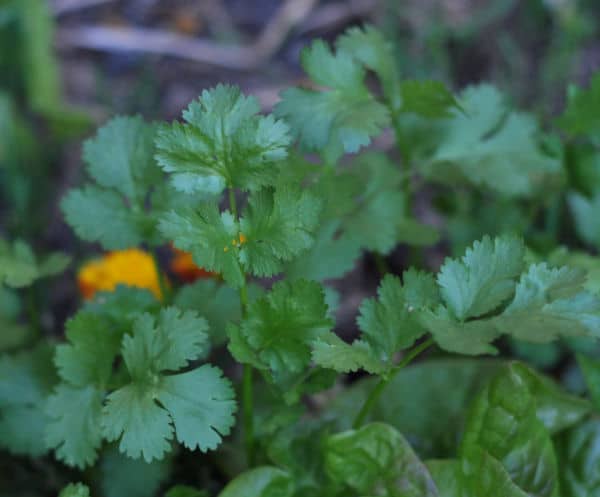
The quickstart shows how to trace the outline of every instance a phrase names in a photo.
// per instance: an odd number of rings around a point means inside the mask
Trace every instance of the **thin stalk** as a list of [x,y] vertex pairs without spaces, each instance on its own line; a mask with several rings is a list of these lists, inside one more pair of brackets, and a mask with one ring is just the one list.
[[171,299],[171,292],[166,280],[164,273],[162,272],[158,256],[156,249],[153,249],[151,252],[156,272],[163,304],[168,305]]
[[397,373],[409,364],[419,355],[430,347],[436,342],[431,338],[416,347],[407,354],[398,365],[394,367],[387,377],[381,379],[368,396],[355,419],[352,426],[355,429],[359,428],[364,422],[368,414],[381,395],[388,383],[394,378]]
[[[253,383],[253,367],[246,363],[243,367],[242,390],[242,416],[244,435],[244,440],[248,465],[250,467],[254,466],[255,462],[254,420]],[[243,282],[239,289],[239,293],[242,315],[242,319],[246,318],[248,305],[248,297],[246,281],[246,277],[244,273]],[[228,190],[229,198],[229,204],[231,212],[236,219],[238,219],[238,212],[236,199],[234,190],[231,186]]]

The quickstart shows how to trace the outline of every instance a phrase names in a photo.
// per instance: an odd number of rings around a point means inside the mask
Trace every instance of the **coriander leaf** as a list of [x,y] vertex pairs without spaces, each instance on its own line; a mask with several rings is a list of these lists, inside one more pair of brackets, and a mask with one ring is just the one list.
[[285,118],[299,138],[302,145],[308,149],[323,151],[330,161],[334,162],[344,152],[355,153],[362,147],[370,144],[372,137],[380,133],[389,123],[388,110],[370,94],[364,83],[365,71],[349,54],[340,50],[335,55],[323,41],[317,40],[302,52],[302,65],[308,74],[316,84],[328,88],[325,92],[298,88],[287,89],[281,94],[282,100],[277,104],[275,111],[278,116]]
[[346,233],[340,233],[342,222],[338,220],[332,220],[321,225],[315,233],[315,241],[311,248],[301,253],[286,266],[286,275],[292,279],[304,278],[317,281],[340,278],[352,270],[361,253],[360,245],[355,238]]
[[585,90],[578,89],[572,93],[569,97],[565,111],[557,120],[559,126],[571,135],[576,136],[587,135],[594,139],[600,132],[600,94],[600,73],[596,73],[592,79],[589,88]]
[[600,193],[596,193],[592,198],[588,198],[581,194],[572,192],[568,196],[568,203],[574,219],[576,232],[583,241],[589,245],[597,247],[600,246],[600,222],[596,213],[600,207]]
[[328,474],[334,482],[346,485],[363,495],[376,495],[418,497],[435,497],[439,495],[437,488],[425,466],[418,458],[402,435],[394,428],[383,423],[373,423],[356,430],[352,430],[329,436],[325,443],[325,467]]
[[207,321],[209,325],[208,332],[214,345],[222,345],[227,339],[226,328],[227,322],[235,322],[241,320],[241,307],[238,292],[221,282],[211,279],[201,279],[180,289],[174,299],[174,306],[184,310],[194,310],[200,313]]
[[159,228],[165,237],[174,241],[174,245],[181,250],[191,251],[197,265],[211,271],[220,273],[229,284],[235,287],[241,286],[244,278],[238,256],[238,243],[240,239],[239,226],[230,211],[219,213],[218,206],[214,203],[203,203],[194,211],[189,210],[180,214],[173,211],[168,213],[160,219]]
[[89,488],[85,485],[81,483],[71,483],[64,488],[63,488],[58,497],[90,497],[90,493]]
[[398,89],[399,77],[397,64],[392,49],[392,44],[388,42],[380,31],[371,25],[361,27],[351,27],[341,36],[336,41],[337,48],[357,60],[367,68],[375,72],[380,79],[386,99],[392,110],[398,110],[403,103]]
[[486,236],[480,241],[476,241],[460,260],[448,258],[440,270],[437,279],[441,293],[449,309],[458,320],[463,321],[468,318],[481,316],[495,309],[514,294],[515,286],[515,279],[523,269],[524,247],[521,240],[511,237],[500,237],[493,240]]
[[276,178],[278,162],[286,157],[290,139],[287,125],[269,116],[265,117],[257,115],[260,109],[258,101],[253,97],[244,97],[237,87],[219,85],[213,89],[204,91],[199,99],[191,104],[183,114],[186,124],[174,123],[159,130],[156,142],[158,150],[156,159],[165,172],[172,173],[171,180],[175,188],[184,192],[220,193],[225,187],[238,188],[245,190],[256,190],[273,183]]
[[481,449],[502,463],[512,481],[527,493],[541,497],[552,497],[558,484],[558,474],[556,458],[550,437],[542,422],[538,419],[536,401],[515,365],[510,364],[491,381],[475,400],[471,408],[461,447],[461,453],[466,456],[474,449]]
[[459,103],[442,82],[428,80],[424,81],[410,80],[406,80],[401,83],[400,87],[401,101],[402,103],[401,112],[411,112],[427,118],[438,118],[451,117],[451,111],[454,109],[462,110]]
[[318,222],[322,203],[309,192],[289,187],[282,187],[275,190],[262,190],[251,195],[246,209],[240,221],[240,228],[244,238],[239,250],[240,260],[249,272],[257,276],[271,276],[281,270],[281,262],[288,261],[312,245],[314,231]]
[[381,374],[385,371],[385,367],[377,357],[374,357],[373,352],[367,343],[361,340],[356,340],[350,345],[345,342],[332,333],[331,335],[317,340],[313,343],[313,347],[312,357],[315,363],[322,367],[334,370],[340,372],[353,372],[363,369],[372,374]]
[[116,250],[123,249],[138,245],[144,240],[144,230],[141,217],[127,207],[122,198],[116,192],[100,189],[94,186],[89,185],[81,189],[73,189],[61,200],[61,207],[67,222],[81,239],[91,242],[99,242],[106,250]]
[[311,358],[311,347],[315,340],[328,335],[333,323],[327,316],[328,312],[323,289],[318,283],[304,280],[298,280],[293,282],[283,281],[275,283],[269,293],[249,305],[246,319],[238,326],[231,325],[229,329],[234,339],[230,351],[239,362],[251,363],[263,370],[269,371],[276,378],[292,373],[300,373],[309,365]]
[[112,372],[114,359],[119,349],[120,335],[114,333],[106,327],[106,321],[99,316],[88,312],[80,312],[66,323],[66,336],[69,343],[56,346],[55,364],[62,379],[74,386],[81,387],[94,383],[102,385],[107,382]]
[[[13,355],[6,355],[0,356],[0,447],[7,449],[10,453],[21,455],[40,456],[47,452],[47,448],[44,442],[44,432],[47,421],[44,411],[44,405],[53,385],[57,382],[52,362],[53,349],[47,345],[41,344],[31,350]],[[27,429],[23,429],[24,423]]]
[[544,263],[531,265],[527,272],[523,274],[516,288],[514,299],[498,318],[498,328],[520,339],[532,342],[549,342],[561,336],[600,336],[600,298],[584,290],[585,272],[579,269],[561,268],[550,268]]
[[35,255],[29,245],[20,240],[16,240],[12,244],[0,238],[0,284],[3,283],[10,287],[19,288],[31,285],[36,280],[45,277],[55,275],[64,271],[69,264],[71,259],[67,255],[60,253],[56,253],[52,254],[40,261]]
[[45,439],[48,447],[55,449],[56,457],[68,465],[82,469],[94,463],[97,457],[97,452],[102,442],[101,417],[104,392],[93,386],[77,388],[64,384],[60,384],[49,398],[46,407],[46,412],[50,419],[47,426]]
[[142,460],[136,460],[122,455],[116,448],[111,448],[104,453],[99,464],[101,476],[100,485],[106,497],[154,497],[162,484],[168,477],[171,469],[171,460],[155,461],[148,463]]
[[292,497],[294,495],[294,482],[288,473],[280,469],[269,466],[262,466],[242,473],[234,479],[219,493],[218,497],[238,497],[242,495],[245,497]]
[[144,122],[140,117],[117,117],[102,127],[94,138],[89,139],[84,146],[84,158],[88,166],[88,172],[95,182],[78,189],[73,189],[61,200],[61,208],[69,225],[73,228],[79,237],[90,242],[98,242],[107,250],[125,249],[139,244],[144,241],[153,244],[159,243],[155,229],[156,219],[154,194],[162,191],[162,173],[155,165],[153,157],[155,126]]
[[88,166],[88,171],[92,178],[102,187],[116,190],[127,198],[134,199],[139,196],[145,196],[148,185],[154,183],[153,179],[160,180],[159,170],[153,160],[155,128],[148,124],[140,117],[135,117],[115,117],[97,131],[97,135],[84,143],[83,152],[83,158]]
[[434,310],[425,310],[418,316],[422,327],[431,333],[438,346],[447,351],[467,355],[496,354],[498,350],[490,344],[501,334],[493,321],[484,319],[464,322],[457,321],[446,308],[440,306]]
[[206,322],[191,312],[181,313],[173,308],[162,310],[157,321],[149,314],[142,315],[135,320],[132,336],[124,336],[122,348],[124,361],[131,376],[131,383],[110,394],[103,414],[103,434],[110,441],[120,439],[120,451],[135,459],[141,456],[148,462],[163,457],[175,432],[177,440],[192,450],[198,447],[203,451],[216,448],[221,440],[221,435],[227,435],[233,423],[233,414],[235,407],[232,388],[219,369],[206,365],[185,373],[165,374],[169,371],[176,371],[206,353]]
[[559,160],[542,152],[539,139],[540,131],[538,125],[531,116],[511,110],[504,102],[503,96],[493,87],[486,84],[468,88],[462,93],[458,103],[464,111],[454,110],[452,117],[443,121],[439,144],[429,161],[424,163],[423,171],[428,178],[437,181],[453,184],[464,182],[477,186],[482,186],[507,196],[530,196],[561,176],[561,164]]

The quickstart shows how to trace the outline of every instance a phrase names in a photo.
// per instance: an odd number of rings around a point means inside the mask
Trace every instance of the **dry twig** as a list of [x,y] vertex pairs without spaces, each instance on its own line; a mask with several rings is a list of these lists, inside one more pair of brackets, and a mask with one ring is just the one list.
[[255,42],[246,46],[227,46],[208,40],[194,38],[160,30],[137,28],[120,28],[97,26],[86,26],[74,28],[63,28],[58,31],[58,45],[63,48],[82,48],[103,51],[116,52],[120,51],[150,53],[181,58],[216,66],[239,70],[252,70],[266,63],[279,48],[291,30],[307,16],[319,0],[287,0],[264,29]]

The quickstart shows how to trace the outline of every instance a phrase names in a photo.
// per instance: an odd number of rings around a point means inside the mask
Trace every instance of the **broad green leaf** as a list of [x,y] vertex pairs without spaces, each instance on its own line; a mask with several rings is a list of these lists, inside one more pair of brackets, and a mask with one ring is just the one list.
[[240,222],[240,229],[244,239],[239,250],[239,257],[247,272],[261,277],[270,276],[282,270],[281,263],[289,260],[311,246],[314,241],[314,232],[317,226],[321,205],[320,201],[307,191],[302,191],[289,187],[280,187],[275,190],[267,189],[252,194]]
[[595,497],[600,491],[600,422],[597,418],[593,418],[561,435],[557,442],[559,457],[561,484],[561,497]]
[[511,237],[500,237],[493,240],[486,236],[481,241],[477,241],[469,248],[461,259],[447,259],[441,268],[437,278],[442,296],[451,312],[458,320],[463,321],[469,318],[481,316],[495,309],[512,296],[515,290],[515,278],[519,276],[524,267],[524,247],[521,240]]
[[3,283],[10,287],[19,288],[30,285],[38,279],[58,274],[64,271],[71,261],[70,257],[61,253],[54,253],[41,260],[36,257],[29,245],[20,240],[16,240],[12,244],[0,238],[0,284]]
[[423,171],[429,179],[451,184],[466,183],[492,190],[507,196],[529,196],[541,190],[544,186],[557,182],[561,175],[561,164],[559,159],[543,153],[540,143],[540,128],[530,115],[513,111],[505,104],[504,97],[493,87],[486,84],[467,88],[458,99],[461,110],[453,110],[453,116],[442,123],[442,135],[434,152],[429,161],[424,164]]
[[472,450],[481,450],[501,462],[513,482],[527,493],[541,497],[552,497],[558,485],[558,472],[556,458],[550,436],[544,425],[537,416],[537,404],[536,399],[522,375],[518,365],[508,364],[484,389],[473,402],[470,412],[461,446],[461,454],[468,459]]
[[136,460],[122,455],[116,448],[112,447],[103,454],[99,464],[101,478],[100,483],[103,493],[106,497],[152,497],[156,495],[162,483],[168,478],[171,468],[171,460],[155,461],[148,463],[140,459]]
[[328,88],[321,91],[298,88],[290,88],[281,93],[282,101],[277,104],[275,111],[278,116],[286,119],[305,148],[323,152],[331,163],[345,152],[354,154],[362,147],[370,144],[372,138],[380,133],[389,123],[388,110],[370,94],[364,83],[365,69],[345,51],[339,50],[335,55],[322,40],[317,40],[302,52],[302,65],[315,84]]
[[71,483],[61,490],[59,497],[90,497],[90,493],[89,488],[85,485],[81,483]]
[[196,210],[179,213],[172,211],[162,217],[158,228],[166,238],[173,240],[175,246],[180,249],[191,252],[197,265],[211,271],[220,273],[229,284],[235,287],[241,286],[243,281],[243,275],[239,259],[240,232],[237,222],[229,211],[219,212],[217,204],[211,202],[200,205]]
[[[393,426],[407,438],[420,454],[430,457],[448,457],[455,454],[457,442],[464,424],[465,407],[491,377],[495,375],[502,363],[496,360],[456,359],[438,359],[424,361],[403,369],[391,379],[384,389],[379,400],[374,406],[368,419],[374,421],[382,421]],[[348,429],[368,395],[375,386],[377,378],[368,378],[353,383],[337,395],[333,402],[329,404],[326,412],[339,429]]]
[[262,466],[242,473],[229,483],[217,497],[238,497],[242,495],[245,497],[292,497],[294,494],[294,482],[288,473],[275,467],[267,466]]
[[271,116],[259,116],[260,106],[255,97],[244,97],[237,87],[218,85],[215,89],[207,90],[183,112],[184,124],[176,122],[159,130],[156,142],[157,148],[157,161],[164,171],[171,174],[171,180],[175,188],[184,192],[220,193],[225,187],[238,188],[245,190],[257,190],[264,186],[275,184],[279,162],[287,157],[287,148],[290,142],[287,125]]
[[172,487],[165,493],[165,497],[209,497],[208,493],[186,485],[177,485]]
[[596,410],[600,412],[600,361],[597,359],[588,357],[582,354],[577,354],[577,361],[584,377],[588,392]]
[[394,427],[381,423],[373,423],[356,430],[352,430],[333,435],[327,438],[325,444],[325,469],[334,482],[348,486],[363,495],[383,495],[391,497],[437,497],[439,493],[427,469],[414,453],[407,441]]
[[224,378],[220,370],[207,364],[187,372],[175,374],[165,374],[187,366],[189,362],[205,355],[207,351],[206,321],[197,317],[193,312],[181,313],[173,308],[161,310],[157,321],[149,314],[142,315],[134,321],[133,334],[124,336],[122,347],[124,361],[132,382],[109,394],[103,415],[103,434],[109,441],[120,440],[120,451],[133,458],[143,457],[147,462],[162,458],[170,448],[169,442],[175,433],[177,440],[192,450],[199,448],[203,451],[216,448],[223,435],[227,435],[233,423],[233,413],[235,409],[234,393],[228,380]]
[[13,454],[37,457],[47,452],[47,448],[44,442],[44,432],[47,421],[44,411],[46,399],[57,380],[52,363],[53,349],[45,344],[41,344],[28,351],[12,355],[0,355],[0,446]]

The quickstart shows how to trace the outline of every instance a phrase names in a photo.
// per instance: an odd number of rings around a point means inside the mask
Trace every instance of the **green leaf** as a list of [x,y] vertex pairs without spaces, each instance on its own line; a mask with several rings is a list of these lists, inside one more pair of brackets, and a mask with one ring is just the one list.
[[160,171],[154,163],[154,139],[155,131],[154,126],[147,124],[140,116],[134,117],[115,117],[97,131],[97,135],[84,143],[83,152],[83,159],[87,164],[88,172],[98,185],[104,188],[113,189],[129,199],[137,199],[146,195],[148,186],[160,181]]
[[102,415],[102,404],[105,392],[94,386],[75,387],[65,384],[60,384],[49,398],[46,407],[46,413],[50,419],[46,428],[45,439],[47,446],[55,450],[56,457],[68,465],[82,469],[94,463],[97,457],[97,452],[102,443],[101,419]]
[[570,95],[564,113],[557,120],[558,125],[569,134],[575,136],[587,135],[594,139],[600,132],[600,73],[596,73],[592,79],[589,88],[585,90],[578,89]]
[[550,269],[545,263],[532,265],[527,272],[523,274],[517,286],[514,299],[498,319],[498,328],[520,339],[532,342],[549,342],[561,336],[600,336],[600,298],[584,290],[585,274],[583,270],[564,267]]
[[341,36],[336,41],[337,48],[357,60],[367,68],[376,73],[381,82],[386,99],[392,110],[397,110],[403,104],[398,86],[399,82],[399,72],[392,44],[388,42],[380,31],[371,25],[361,27],[351,27]]
[[436,487],[424,464],[420,461],[402,435],[391,426],[381,423],[374,423],[357,430],[352,430],[333,435],[327,438],[325,444],[325,466],[327,472],[334,482],[345,485],[364,495],[376,495],[418,497],[435,497],[439,495]]
[[90,493],[89,488],[85,485],[81,483],[70,483],[60,492],[59,497],[90,497]]
[[294,494],[294,482],[288,473],[277,468],[269,466],[262,466],[242,473],[229,483],[217,497],[238,497],[242,495],[245,497],[292,497]]
[[[368,419],[372,421],[382,421],[393,426],[406,437],[420,454],[430,457],[449,457],[455,454],[457,439],[462,430],[466,416],[465,407],[492,376],[496,374],[502,363],[496,360],[489,360],[436,358],[412,365],[398,372],[385,387],[379,401],[375,403]],[[336,396],[326,409],[327,417],[334,421],[338,429],[349,429],[360,408],[377,382],[377,378],[368,378],[354,382]]]
[[505,104],[503,96],[493,87],[486,84],[465,89],[459,100],[461,110],[454,110],[452,117],[443,121],[439,143],[429,161],[424,164],[423,172],[430,180],[439,181],[453,185],[463,183],[486,188],[507,196],[530,196],[561,177],[561,161],[542,152],[539,139],[540,131],[534,119],[526,114],[513,111]]
[[400,86],[400,91],[402,103],[401,112],[411,112],[427,118],[440,118],[451,117],[451,110],[462,110],[459,103],[442,82],[428,80],[424,81],[410,80],[403,80]]
[[136,460],[120,454],[116,448],[111,448],[104,453],[99,464],[101,477],[100,485],[105,497],[152,497],[156,496],[161,485],[168,477],[171,469],[171,460],[155,461],[148,463],[140,459]]
[[66,336],[69,343],[56,346],[55,364],[62,379],[74,386],[82,387],[91,384],[104,385],[108,380],[112,372],[114,360],[119,349],[120,335],[112,332],[106,325],[106,320],[95,314],[87,312],[80,312],[66,323]]
[[548,432],[537,416],[537,406],[535,398],[521,374],[520,367],[510,364],[492,380],[477,397],[472,406],[461,446],[461,453],[467,457],[472,449],[482,450],[502,463],[513,482],[526,492],[539,497],[552,497],[558,484],[558,472],[556,458],[551,440]]
[[293,282],[283,281],[275,283],[269,293],[249,305],[247,315],[239,326],[231,325],[229,331],[235,339],[229,348],[236,359],[240,362],[253,364],[259,368],[270,372],[274,378],[302,372],[311,362],[311,346],[318,339],[328,335],[333,323],[328,317],[328,310],[323,289],[319,283],[302,280]]
[[596,410],[600,412],[600,361],[593,359],[582,354],[577,354],[577,361],[585,379],[585,382],[590,396]]
[[4,283],[10,287],[19,288],[31,285],[34,282],[39,279],[58,274],[64,271],[71,261],[70,257],[61,253],[54,253],[39,261],[28,244],[20,240],[16,240],[12,244],[0,238],[0,284]]
[[593,418],[573,428],[561,436],[558,441],[560,460],[561,493],[562,497],[594,497],[600,490],[600,422],[597,418]]
[[143,242],[154,244],[161,242],[156,237],[156,210],[158,203],[154,197],[160,195],[164,189],[161,170],[156,167],[153,159],[155,126],[145,122],[139,117],[117,117],[110,121],[99,130],[96,136],[85,142],[84,149],[84,159],[87,163],[89,175],[96,181],[79,189],[73,189],[61,200],[61,208],[67,222],[81,239],[91,242],[98,242],[107,250],[123,249],[138,245]]
[[144,239],[144,228],[139,215],[127,208],[123,199],[115,192],[88,185],[81,189],[73,189],[61,200],[61,208],[67,222],[74,230],[78,237],[89,242],[99,242],[105,250],[117,250],[129,248],[140,244]]
[[124,336],[122,347],[123,357],[132,382],[110,394],[103,415],[103,434],[110,441],[120,439],[120,451],[135,459],[142,455],[147,462],[164,457],[174,432],[178,441],[193,451],[196,447],[203,451],[216,448],[221,440],[221,435],[227,435],[234,421],[235,404],[233,391],[228,380],[224,379],[220,370],[207,364],[184,373],[174,374],[164,374],[168,372],[175,372],[206,353],[206,320],[197,318],[194,312],[181,313],[172,307],[161,311],[157,322],[150,314],[141,315],[134,323],[133,334]]
[[325,92],[298,88],[290,88],[281,93],[282,100],[275,108],[276,114],[286,119],[304,147],[310,150],[322,151],[332,163],[345,152],[354,154],[362,147],[370,144],[372,137],[380,133],[389,123],[388,110],[370,94],[364,83],[365,71],[347,52],[340,50],[334,55],[330,49],[322,40],[317,40],[302,52],[302,65],[315,84],[328,88]]
[[57,381],[52,363],[53,349],[45,344],[41,344],[28,351],[12,355],[6,355],[0,356],[0,446],[13,454],[37,457],[47,453],[47,448],[44,442],[44,432],[47,421],[44,411],[44,405],[52,387]]
[[575,223],[575,228],[578,235],[588,245],[596,247],[600,246],[600,222],[597,218],[596,213],[600,207],[600,193],[596,193],[592,198],[588,198],[578,193],[573,192],[568,195],[568,201]]
[[350,345],[335,335],[331,335],[320,339],[317,339],[313,345],[313,350],[312,357],[315,363],[322,367],[345,373],[350,372],[355,372],[362,369],[372,374],[383,374],[386,370],[385,365],[375,356],[373,351],[367,343],[361,340],[356,340]]
[[237,222],[229,211],[219,212],[218,207],[215,203],[203,203],[194,211],[189,211],[182,213],[170,212],[162,217],[159,224],[159,229],[167,239],[173,240],[175,246],[180,249],[191,252],[197,265],[211,271],[220,273],[229,284],[235,287],[240,287],[244,279],[238,256],[240,234]]
[[257,276],[270,276],[282,270],[281,263],[288,261],[311,246],[314,240],[313,236],[318,222],[322,203],[308,191],[302,191],[289,187],[281,187],[274,190],[262,190],[250,196],[248,205],[240,222],[240,229],[246,240],[241,245],[239,252],[240,259],[246,270]]
[[449,309],[458,320],[463,321],[469,318],[481,316],[495,309],[514,294],[515,284],[514,279],[520,275],[524,265],[524,247],[521,240],[511,237],[500,237],[493,240],[486,236],[480,241],[476,241],[460,260],[456,259],[447,259],[440,271],[437,278],[441,293]]
[[191,284],[183,286],[177,293],[173,302],[175,306],[183,310],[195,310],[206,319],[209,325],[208,331],[213,345],[222,345],[227,339],[226,328],[227,322],[238,322],[241,318],[241,307],[238,292],[226,285],[214,279],[202,279]]
[[285,159],[290,141],[286,124],[269,116],[265,117],[257,115],[260,110],[259,102],[253,97],[244,97],[236,86],[219,85],[211,90],[207,90],[182,113],[186,124],[175,123],[160,128],[156,141],[158,162],[165,172],[171,173],[171,181],[175,188],[184,192],[220,193],[226,186],[246,190],[257,190],[264,186],[272,185],[277,175],[279,161]]
[[165,497],[209,497],[208,493],[204,491],[198,490],[192,487],[185,485],[176,485],[168,490],[165,494]]
[[356,238],[346,233],[340,233],[342,222],[338,220],[332,220],[321,225],[314,234],[315,240],[311,248],[301,253],[286,266],[286,275],[293,280],[303,278],[318,281],[340,278],[352,270],[361,254],[360,245]]

